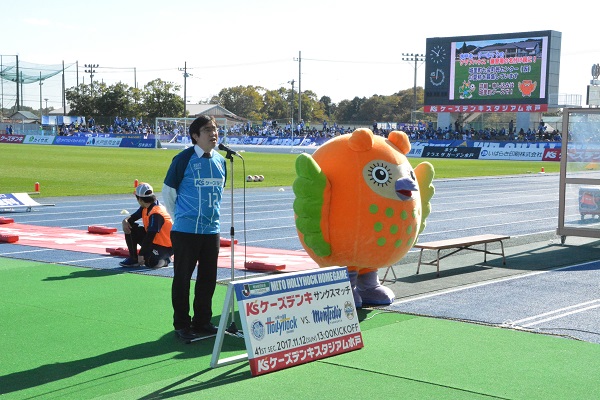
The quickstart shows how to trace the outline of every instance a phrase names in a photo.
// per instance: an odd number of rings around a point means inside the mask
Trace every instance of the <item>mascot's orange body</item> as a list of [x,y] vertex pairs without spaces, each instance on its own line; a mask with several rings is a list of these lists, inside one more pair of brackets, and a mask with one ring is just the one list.
[[359,129],[351,134],[336,137],[319,148],[312,156],[305,154],[300,155],[296,162],[297,178],[294,183],[296,224],[300,240],[307,253],[322,267],[333,266],[347,266],[350,272],[356,271],[359,275],[375,272],[380,268],[392,265],[404,257],[414,244],[425,225],[425,219],[430,211],[429,203],[434,191],[431,185],[434,172],[430,163],[421,163],[414,171],[406,157],[411,148],[408,139],[404,132],[394,131],[389,134],[388,139],[373,135],[369,129]]

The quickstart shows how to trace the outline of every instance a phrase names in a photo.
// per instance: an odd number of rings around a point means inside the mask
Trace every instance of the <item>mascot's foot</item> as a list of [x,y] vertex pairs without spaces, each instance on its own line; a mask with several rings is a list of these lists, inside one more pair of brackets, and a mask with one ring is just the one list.
[[355,306],[357,309],[362,308],[362,304],[363,300],[362,299],[358,292],[357,287],[358,272],[356,271],[349,271],[349,277],[353,295]]
[[381,285],[376,271],[363,274],[357,276],[356,291],[364,304],[381,305],[389,305],[393,302],[395,295],[392,290],[385,286]]

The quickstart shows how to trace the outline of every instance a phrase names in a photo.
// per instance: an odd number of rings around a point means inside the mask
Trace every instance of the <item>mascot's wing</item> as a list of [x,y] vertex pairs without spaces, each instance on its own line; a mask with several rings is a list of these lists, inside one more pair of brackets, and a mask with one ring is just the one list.
[[304,237],[304,242],[317,256],[324,257],[331,255],[331,249],[330,245],[327,241],[328,233],[323,231],[321,221],[326,220],[329,206],[330,186],[326,176],[311,155],[303,153],[296,160],[295,165],[297,176],[293,184],[293,189],[295,196],[293,207],[296,217],[296,226],[298,230]]
[[432,183],[435,173],[433,166],[428,162],[422,162],[414,169],[418,184],[421,197],[422,215],[421,225],[418,233],[420,234],[425,228],[426,224],[426,219],[431,211],[431,205],[430,201],[434,194],[435,190]]

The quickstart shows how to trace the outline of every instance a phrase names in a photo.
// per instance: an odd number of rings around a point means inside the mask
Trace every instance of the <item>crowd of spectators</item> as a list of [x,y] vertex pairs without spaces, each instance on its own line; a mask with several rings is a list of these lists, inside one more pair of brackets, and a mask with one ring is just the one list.
[[411,140],[466,140],[489,141],[512,141],[529,142],[552,141],[562,141],[561,136],[558,130],[549,131],[545,129],[536,130],[530,128],[526,131],[522,128],[517,132],[510,132],[505,129],[485,128],[477,130],[473,128],[456,130],[448,128],[441,128],[435,129],[431,128],[421,129],[416,129],[410,128],[405,130],[409,136]]
[[330,126],[325,121],[321,130],[316,126],[311,126],[311,124],[302,120],[298,123],[287,122],[283,125],[274,120],[264,120],[259,124],[246,123],[243,127],[234,128],[234,132],[241,133],[251,136],[259,136],[282,137],[280,138],[295,136],[322,137],[331,137],[346,133],[352,132],[353,128],[340,126],[336,123]]
[[91,117],[84,121],[78,119],[68,124],[61,124],[58,128],[58,135],[68,136],[76,134],[117,134],[121,135],[126,134],[146,135],[155,133],[153,127],[149,124],[144,122],[142,118],[136,119],[134,116],[130,119],[117,116],[111,124],[96,124],[95,118]]
[[[393,130],[403,130],[408,134],[411,140],[465,140],[510,141],[532,142],[537,141],[561,141],[560,131],[549,128],[541,121],[537,130],[530,128],[526,131],[522,129],[517,133],[513,126],[512,120],[507,126],[499,129],[493,128],[483,128],[477,130],[473,127],[465,128],[460,125],[434,128],[431,124],[422,123],[408,124],[399,123],[395,124],[374,122],[371,129],[375,134],[386,136]],[[311,126],[302,121],[294,128],[294,135],[313,137],[332,137],[354,131],[358,127],[347,125],[342,126],[335,123],[329,125],[325,120],[319,130],[316,126]],[[251,129],[247,129],[242,132],[248,135],[256,135],[284,137],[292,136],[292,128],[290,122],[283,126],[279,126],[276,121],[263,121],[262,125],[254,125]]]
[[[514,141],[526,142],[547,141],[561,141],[560,131],[549,128],[542,120],[536,129],[521,129],[517,132],[511,121],[508,125],[498,128],[488,128],[477,129],[470,127],[463,127],[458,124],[435,128],[429,123],[398,124],[373,122],[372,129],[375,134],[386,136],[394,129],[404,130],[412,141],[440,140]],[[352,132],[359,126],[345,125],[324,121],[316,126],[302,120],[294,124],[290,121],[283,124],[275,120],[264,120],[259,123],[245,122],[220,127],[220,135],[267,136],[271,137],[286,138],[297,136],[312,138],[328,138]],[[157,126],[144,122],[142,118],[126,118],[116,117],[112,124],[96,125],[94,118],[90,118],[85,121],[62,125],[58,127],[58,135],[91,134],[111,134],[124,135],[131,134],[147,136],[154,134],[182,139],[186,137],[185,126],[182,122],[176,119],[170,120],[159,120]]]

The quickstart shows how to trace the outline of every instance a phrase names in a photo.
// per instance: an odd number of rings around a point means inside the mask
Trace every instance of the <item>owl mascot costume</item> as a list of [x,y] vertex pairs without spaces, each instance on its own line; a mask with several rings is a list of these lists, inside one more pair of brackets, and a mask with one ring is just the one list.
[[297,176],[293,184],[295,221],[300,241],[311,258],[321,267],[347,266],[356,307],[361,308],[363,304],[378,305],[390,305],[395,296],[392,290],[380,284],[377,272],[379,268],[391,266],[403,258],[416,242],[419,235],[425,227],[425,221],[431,210],[430,201],[434,193],[433,183],[434,167],[428,162],[421,163],[413,170],[406,157],[411,147],[407,135],[399,130],[390,132],[387,139],[373,134],[370,129],[360,128],[349,134],[342,135],[328,141],[311,155],[304,153],[297,158],[295,167]]

